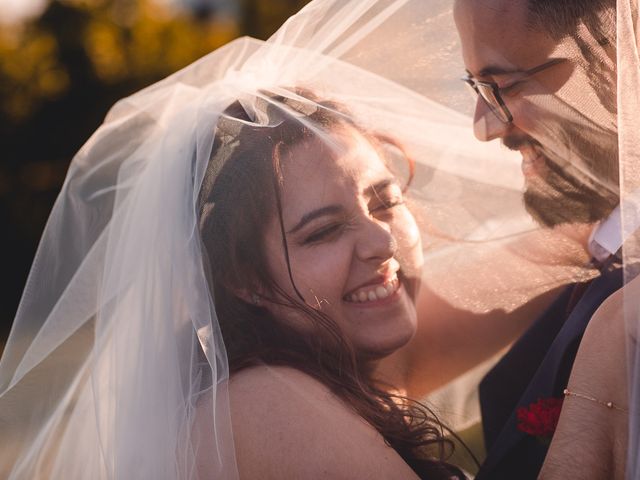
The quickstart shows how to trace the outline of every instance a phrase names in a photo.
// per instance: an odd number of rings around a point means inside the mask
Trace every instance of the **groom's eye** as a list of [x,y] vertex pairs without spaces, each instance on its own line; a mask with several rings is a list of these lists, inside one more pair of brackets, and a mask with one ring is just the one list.
[[500,93],[504,96],[513,96],[519,93],[524,82],[524,80],[517,80],[503,87],[499,87]]

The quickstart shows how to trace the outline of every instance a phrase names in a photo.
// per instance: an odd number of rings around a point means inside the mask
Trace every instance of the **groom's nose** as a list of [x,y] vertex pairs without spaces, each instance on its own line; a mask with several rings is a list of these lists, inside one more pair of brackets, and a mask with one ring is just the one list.
[[480,97],[478,97],[476,103],[474,117],[474,133],[477,139],[481,141],[489,141],[505,136],[509,126],[499,119],[491,110],[485,101]]

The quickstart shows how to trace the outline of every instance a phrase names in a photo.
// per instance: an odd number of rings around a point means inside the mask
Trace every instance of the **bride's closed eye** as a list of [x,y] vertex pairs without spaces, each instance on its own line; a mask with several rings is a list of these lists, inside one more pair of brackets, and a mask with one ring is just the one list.
[[378,205],[369,209],[370,213],[374,213],[379,212],[390,209],[397,206],[402,205],[405,203],[402,197],[395,197],[387,199],[382,199]]
[[308,245],[320,242],[322,241],[331,240],[339,235],[347,226],[346,222],[337,222],[322,226],[304,238],[303,243],[304,245]]
[[380,191],[376,189],[373,197],[369,205],[369,211],[371,214],[383,212],[397,206],[405,204],[401,188],[396,184],[390,184],[384,188],[384,190]]

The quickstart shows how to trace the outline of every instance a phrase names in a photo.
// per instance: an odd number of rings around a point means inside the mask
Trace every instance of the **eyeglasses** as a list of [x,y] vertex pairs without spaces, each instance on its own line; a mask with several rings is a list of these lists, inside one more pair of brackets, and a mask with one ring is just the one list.
[[502,96],[502,92],[520,82],[546,69],[565,61],[567,59],[561,58],[556,58],[530,69],[522,72],[518,72],[517,80],[507,87],[500,87],[494,82],[476,80],[470,73],[461,79],[472,89],[475,94],[480,96],[485,102],[498,119],[507,124],[513,122],[513,117],[505,103]]

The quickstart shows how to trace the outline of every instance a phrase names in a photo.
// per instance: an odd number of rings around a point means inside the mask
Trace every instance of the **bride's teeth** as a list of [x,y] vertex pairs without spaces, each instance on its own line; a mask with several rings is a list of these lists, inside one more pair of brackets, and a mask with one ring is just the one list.
[[364,289],[349,295],[345,299],[353,303],[358,303],[371,302],[387,298],[393,294],[398,290],[400,284],[398,278],[394,277],[383,284],[373,287],[369,290]]
[[389,294],[387,290],[384,286],[378,286],[375,292],[378,298],[381,299],[386,298]]

